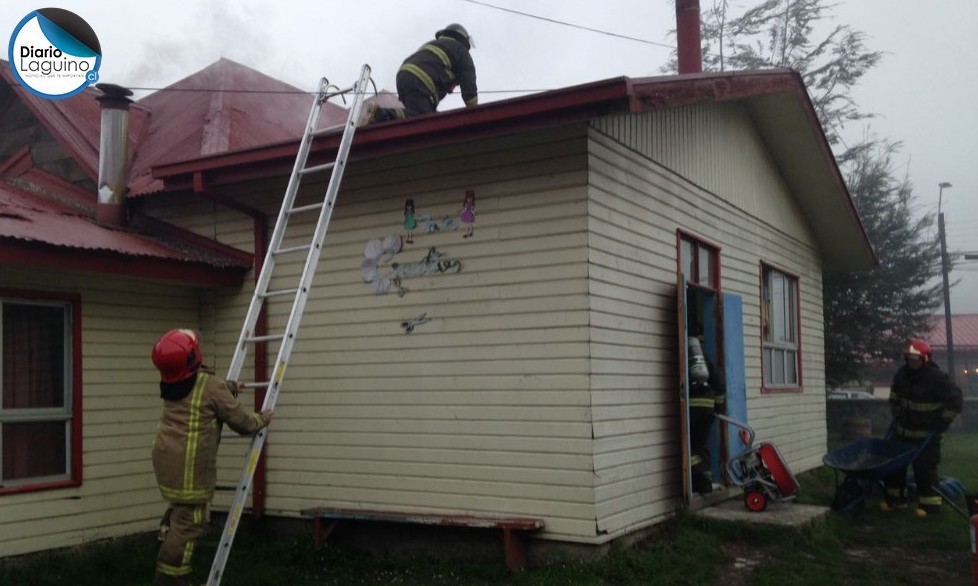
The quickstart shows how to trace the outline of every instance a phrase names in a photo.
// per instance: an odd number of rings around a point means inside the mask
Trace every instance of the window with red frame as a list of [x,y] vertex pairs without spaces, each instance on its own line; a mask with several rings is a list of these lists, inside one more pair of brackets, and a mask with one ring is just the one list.
[[799,361],[798,279],[771,267],[762,266],[762,315],[763,369],[764,387],[769,388],[788,388],[800,386]]
[[0,381],[0,447],[0,488],[6,489],[70,480],[71,474],[73,409],[72,376],[72,306],[68,302],[8,298],[0,296],[0,357]]
[[715,290],[718,288],[718,252],[716,248],[685,235],[680,235],[680,268],[686,279],[687,283],[697,285]]

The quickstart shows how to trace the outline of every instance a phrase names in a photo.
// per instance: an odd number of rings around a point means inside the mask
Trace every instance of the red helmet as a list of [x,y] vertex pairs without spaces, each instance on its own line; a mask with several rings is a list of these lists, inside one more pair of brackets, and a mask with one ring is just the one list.
[[152,361],[160,372],[162,383],[174,383],[187,379],[195,373],[202,363],[202,355],[200,350],[196,333],[188,329],[174,329],[166,333],[155,343],[152,353]]
[[928,343],[920,339],[911,339],[903,351],[904,358],[907,358],[911,356],[920,356],[926,364],[931,360],[931,349]]

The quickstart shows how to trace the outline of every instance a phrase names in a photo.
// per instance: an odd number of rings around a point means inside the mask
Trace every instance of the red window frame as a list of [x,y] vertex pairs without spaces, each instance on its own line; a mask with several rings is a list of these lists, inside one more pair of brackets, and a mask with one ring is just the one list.
[[[720,268],[719,263],[720,247],[681,230],[677,230],[677,258],[678,268],[685,276],[688,285],[693,285],[718,292],[720,287]],[[706,270],[706,275],[708,280],[705,284],[701,279],[704,274],[702,264],[702,255],[705,253],[711,254],[708,261],[710,265]],[[684,244],[689,246],[690,252],[690,271],[686,270],[684,259]]]
[[[68,324],[66,331],[71,338],[66,345],[66,371],[62,374],[70,380],[65,386],[65,401],[71,403],[66,406],[68,428],[64,434],[68,444],[65,448],[65,469],[62,473],[44,477],[7,480],[3,478],[4,469],[0,466],[0,496],[78,486],[82,483],[82,418],[81,297],[76,294],[33,291],[0,288],[0,308],[5,304],[52,305],[64,307]],[[15,409],[3,409],[3,379],[0,379],[0,438],[3,438],[3,424],[24,423],[23,414],[12,413]],[[42,414],[26,418],[30,422],[46,422],[65,421],[64,414],[54,417]],[[0,352],[4,341],[0,336]]]
[[[802,282],[799,276],[770,263],[760,262],[760,305],[760,324],[759,329],[761,353],[761,392],[773,394],[778,393],[801,393],[803,388],[803,354],[801,324],[800,295]],[[773,271],[791,280],[793,287],[791,314],[794,320],[791,326],[794,331],[794,344],[779,344],[769,341],[767,329],[770,325],[771,318],[770,307],[767,297],[770,294],[768,290],[768,276]],[[769,353],[785,352],[793,352],[795,357],[794,364],[796,375],[796,380],[780,384],[773,383],[768,377],[768,366],[775,366],[766,359]]]

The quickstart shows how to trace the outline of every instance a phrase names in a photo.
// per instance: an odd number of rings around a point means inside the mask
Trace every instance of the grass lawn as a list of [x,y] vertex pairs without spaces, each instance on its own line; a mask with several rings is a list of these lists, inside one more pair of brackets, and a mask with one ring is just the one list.
[[[972,586],[969,522],[947,506],[940,516],[917,520],[911,512],[880,513],[876,498],[855,515],[834,515],[801,529],[709,520],[685,513],[659,527],[654,536],[632,548],[619,550],[595,562],[557,564],[510,575],[501,563],[450,563],[427,559],[384,559],[331,547],[313,549],[310,537],[267,539],[255,531],[242,532],[236,540],[223,583],[228,586],[382,585],[535,586],[578,585],[584,586],[685,585],[764,586],[846,584],[873,586]],[[12,565],[0,559],[0,584],[15,586],[95,585],[142,586],[151,584],[157,543],[149,536],[86,547],[81,553],[36,555]],[[978,493],[978,433],[951,433],[946,436],[941,474],[959,478],[971,493]],[[801,503],[829,506],[836,486],[833,470],[822,468],[799,475]],[[204,583],[220,527],[199,546],[196,582]]]

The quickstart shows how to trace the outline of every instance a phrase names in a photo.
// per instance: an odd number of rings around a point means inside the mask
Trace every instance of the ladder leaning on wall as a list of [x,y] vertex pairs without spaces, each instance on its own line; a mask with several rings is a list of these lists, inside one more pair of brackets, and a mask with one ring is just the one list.
[[[262,409],[274,409],[287,363],[288,363],[319,259],[363,103],[371,68],[365,64],[358,80],[351,88],[333,90],[326,78],[321,80],[306,126],[268,249],[226,378],[232,381],[238,380],[249,346],[263,342],[280,342],[271,380],[248,383],[245,387],[267,390]],[[268,428],[263,428],[252,438],[208,579],[207,586],[218,586],[222,578],[236,531],[243,512],[259,457],[267,436]],[[353,93],[353,99],[335,160],[330,163],[306,167],[312,141],[324,132],[317,130],[323,106],[330,98]],[[293,296],[292,308],[284,329],[280,334],[256,336],[254,331],[258,316],[266,299]],[[283,290],[268,290],[278,258],[306,253],[305,263],[297,287]],[[302,246],[282,248],[289,221],[293,216],[319,211],[319,219],[309,243]],[[322,202],[298,207],[294,205],[303,176],[331,171],[330,179]]]

